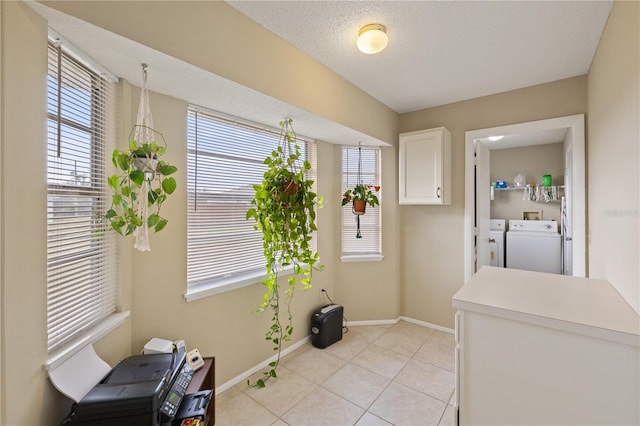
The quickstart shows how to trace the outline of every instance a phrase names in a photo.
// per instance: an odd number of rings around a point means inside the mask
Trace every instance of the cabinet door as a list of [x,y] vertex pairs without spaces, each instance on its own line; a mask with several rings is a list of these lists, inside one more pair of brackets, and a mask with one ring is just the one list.
[[446,128],[433,129],[401,134],[400,138],[399,191],[399,204],[450,204],[450,167],[448,163],[450,159],[450,134]]

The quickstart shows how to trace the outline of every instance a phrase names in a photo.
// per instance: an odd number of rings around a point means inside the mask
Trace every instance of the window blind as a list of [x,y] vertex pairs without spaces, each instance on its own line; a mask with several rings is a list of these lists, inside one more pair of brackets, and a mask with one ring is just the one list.
[[104,79],[72,57],[59,43],[49,42],[48,56],[47,186],[47,320],[48,350],[54,350],[105,318],[116,310],[115,246],[111,232],[106,232],[105,222],[101,218],[111,201],[107,198],[105,180],[105,150],[108,135],[114,134],[109,127],[113,120],[112,84]]
[[[254,229],[254,221],[245,218],[254,196],[253,185],[261,183],[266,167],[262,162],[278,145],[280,138],[280,129],[266,127],[192,107],[188,112],[188,161],[187,180],[188,202],[187,265],[188,289],[214,287],[224,281],[244,278],[264,271],[265,263],[263,252],[262,234]],[[302,156],[312,164],[310,178],[315,180],[316,166],[316,143],[298,135]]]
[[[360,225],[362,238],[356,238],[356,217],[352,212],[352,204],[350,203],[342,207],[342,256],[357,255],[382,255],[381,232],[381,220],[382,188],[380,191],[376,194],[380,202],[380,206],[372,207],[367,205],[365,214],[360,216]],[[361,183],[368,185],[380,185],[381,179],[381,170],[380,149],[372,147],[361,147]],[[343,192],[355,186],[358,182],[358,166],[359,162],[358,153],[358,147],[342,147],[342,188]]]

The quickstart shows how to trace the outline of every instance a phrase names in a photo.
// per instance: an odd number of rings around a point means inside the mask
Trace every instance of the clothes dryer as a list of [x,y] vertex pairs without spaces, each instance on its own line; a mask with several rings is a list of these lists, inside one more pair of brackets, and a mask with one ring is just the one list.
[[505,219],[490,219],[489,243],[490,253],[490,266],[505,267],[505,227],[506,223]]

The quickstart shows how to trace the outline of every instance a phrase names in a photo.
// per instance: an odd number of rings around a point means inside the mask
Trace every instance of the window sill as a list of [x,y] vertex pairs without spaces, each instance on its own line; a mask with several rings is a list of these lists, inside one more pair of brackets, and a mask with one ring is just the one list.
[[382,261],[384,258],[384,256],[380,254],[371,254],[369,255],[344,255],[340,257],[341,262],[345,263],[354,262],[373,262]]
[[122,312],[117,312],[111,315],[67,344],[51,353],[44,365],[45,370],[49,371],[55,369],[82,349],[87,346],[93,344],[124,323],[124,321],[130,314],[129,310]]
[[[187,303],[218,294],[233,290],[260,283],[268,278],[265,272],[256,272],[249,274],[223,279],[219,279],[199,284],[188,290],[184,295],[184,297]],[[282,277],[293,274],[293,267],[283,269],[280,273]]]

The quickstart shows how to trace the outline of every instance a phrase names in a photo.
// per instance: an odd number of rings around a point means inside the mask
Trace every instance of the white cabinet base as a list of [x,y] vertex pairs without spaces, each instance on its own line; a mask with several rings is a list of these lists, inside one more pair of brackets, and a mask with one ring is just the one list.
[[640,352],[636,347],[478,313],[465,311],[462,321],[462,352],[461,361],[462,378],[459,411],[460,425],[546,425],[551,424],[574,425],[640,425],[640,410],[637,405],[640,400]]
[[459,310],[456,316],[456,403],[459,425],[640,425],[640,317],[624,300],[608,281],[483,266],[453,298],[453,306]]

